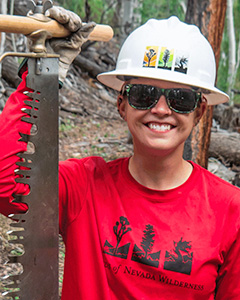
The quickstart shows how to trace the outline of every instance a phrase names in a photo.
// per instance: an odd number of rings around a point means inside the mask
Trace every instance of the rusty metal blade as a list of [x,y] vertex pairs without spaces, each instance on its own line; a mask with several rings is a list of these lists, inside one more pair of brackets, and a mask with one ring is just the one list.
[[[17,229],[9,234],[14,237],[12,244],[23,244],[24,248],[24,254],[20,256],[9,256],[9,263],[21,263],[23,266],[23,273],[15,276],[10,276],[13,282],[6,286],[7,290],[4,295],[13,299],[26,300],[59,300],[58,291],[58,60],[55,58],[41,58],[39,63],[41,64],[41,74],[35,74],[36,59],[31,58],[28,62],[28,67],[27,86],[32,89],[32,93],[28,93],[32,100],[25,101],[29,108],[27,112],[30,116],[24,117],[24,121],[36,124],[37,132],[33,135],[21,135],[23,140],[33,143],[34,147],[34,152],[30,154],[25,153],[17,155],[24,160],[18,163],[20,167],[18,182],[29,184],[30,188],[30,193],[26,196],[22,196],[16,195],[15,201],[26,203],[29,208],[26,214],[13,215],[12,219],[19,221],[11,226]],[[29,168],[23,170],[21,167]]]

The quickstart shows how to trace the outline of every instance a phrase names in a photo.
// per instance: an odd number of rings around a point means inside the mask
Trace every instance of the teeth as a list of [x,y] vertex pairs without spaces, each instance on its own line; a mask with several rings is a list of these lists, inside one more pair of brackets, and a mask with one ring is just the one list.
[[159,125],[150,123],[149,126],[149,128],[154,130],[161,131],[167,131],[171,129],[171,125]]

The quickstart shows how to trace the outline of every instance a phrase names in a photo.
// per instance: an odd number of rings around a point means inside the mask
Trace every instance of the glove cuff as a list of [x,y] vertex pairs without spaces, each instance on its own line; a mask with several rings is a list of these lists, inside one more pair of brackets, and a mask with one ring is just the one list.
[[27,71],[28,68],[27,63],[28,59],[26,56],[22,61],[20,65],[19,66],[18,71],[18,75],[22,80],[22,76],[25,71]]

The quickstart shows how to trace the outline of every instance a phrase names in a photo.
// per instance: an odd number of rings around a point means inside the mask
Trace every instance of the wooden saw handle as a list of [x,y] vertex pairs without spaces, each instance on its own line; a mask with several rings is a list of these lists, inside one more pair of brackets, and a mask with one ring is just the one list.
[[[56,21],[51,19],[47,22],[39,21],[29,17],[6,15],[0,14],[0,32],[13,33],[28,35],[37,30],[42,29],[46,30],[51,33],[53,37],[66,37],[71,33],[67,29]],[[109,41],[113,36],[113,30],[109,25],[97,24],[93,31],[89,34],[89,40],[98,41]]]

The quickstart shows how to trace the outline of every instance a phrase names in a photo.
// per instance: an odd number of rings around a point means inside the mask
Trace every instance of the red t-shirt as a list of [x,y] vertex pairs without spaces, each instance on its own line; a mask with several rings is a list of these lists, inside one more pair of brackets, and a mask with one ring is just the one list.
[[225,182],[199,166],[193,163],[193,171],[187,182],[175,189],[164,191],[151,190],[137,183],[131,176],[128,170],[128,157],[107,163],[101,158],[91,157],[80,160],[73,159],[60,163],[60,226],[67,249],[63,295],[63,299],[124,299],[214,299],[214,295],[217,290],[216,299],[240,299],[240,238],[239,234],[240,218],[240,190]]
[[[193,163],[193,172],[187,181],[177,188],[165,191],[151,190],[137,183],[131,176],[128,170],[128,158],[117,160],[107,163],[101,158],[91,157],[80,160],[74,159],[59,163],[59,193],[60,231],[66,245],[66,253],[62,300],[95,299],[103,300],[113,299],[162,299],[166,300],[187,299],[195,299],[208,300],[212,299],[221,300],[240,299],[240,190]],[[30,125],[21,121],[23,102],[28,97],[22,94],[25,89],[25,74],[23,80],[16,93],[11,96],[0,118],[0,212],[6,215],[26,210],[24,204],[11,203],[14,194],[23,194],[28,192],[28,186],[15,183],[14,169],[18,168],[15,164],[18,159],[16,153],[26,150],[26,143],[19,141],[19,132],[29,133]]]

